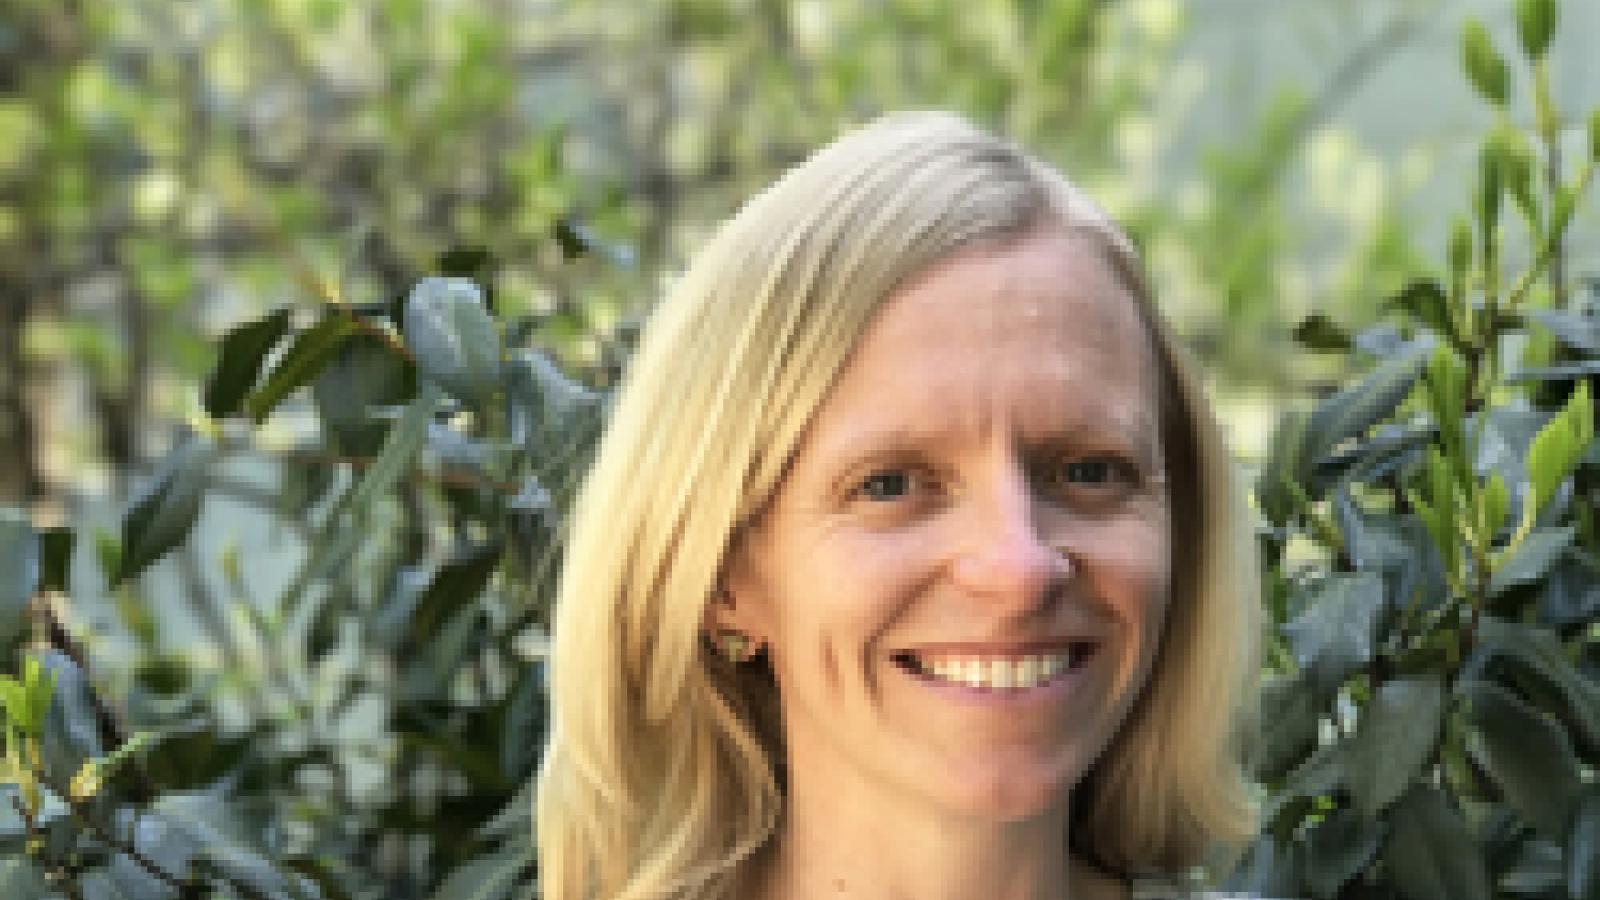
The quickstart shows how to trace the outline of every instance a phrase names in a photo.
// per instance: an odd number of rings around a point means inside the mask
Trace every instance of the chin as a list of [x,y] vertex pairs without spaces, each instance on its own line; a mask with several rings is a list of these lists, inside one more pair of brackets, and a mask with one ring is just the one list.
[[1004,764],[992,759],[981,771],[966,771],[949,783],[957,789],[946,798],[946,804],[960,815],[1000,823],[1016,823],[1064,813],[1068,805],[1071,791],[1086,767],[1074,760],[1067,763],[1039,761]]

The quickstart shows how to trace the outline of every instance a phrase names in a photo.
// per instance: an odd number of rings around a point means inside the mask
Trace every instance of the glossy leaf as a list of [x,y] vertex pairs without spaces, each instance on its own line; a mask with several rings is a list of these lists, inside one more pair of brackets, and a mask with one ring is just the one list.
[[1571,525],[1558,528],[1539,528],[1532,531],[1514,547],[1506,558],[1500,561],[1492,577],[1489,587],[1489,596],[1495,596],[1513,586],[1530,582],[1543,578],[1565,550],[1571,545],[1575,532]]
[[1491,900],[1490,879],[1480,851],[1465,821],[1437,788],[1417,783],[1397,802],[1389,815],[1390,835],[1384,849],[1384,863],[1392,881],[1406,900]]
[[269,354],[289,329],[289,310],[284,307],[259,320],[239,325],[228,331],[222,339],[216,363],[205,385],[203,397],[204,409],[213,418],[220,418],[238,413],[243,402],[260,377],[262,368]]
[[359,327],[349,316],[342,314],[329,314],[312,327],[296,336],[265,381],[244,400],[244,409],[257,424],[261,423],[286,398],[296,390],[311,383],[329,362],[344,343],[360,331]]
[[1306,433],[1300,445],[1295,476],[1301,482],[1311,467],[1345,441],[1365,434],[1369,428],[1391,415],[1410,392],[1428,357],[1426,345],[1418,343],[1382,362],[1362,380],[1318,405],[1306,423]]
[[1375,817],[1401,794],[1415,779],[1426,761],[1432,756],[1439,738],[1444,705],[1444,686],[1438,675],[1420,675],[1395,679],[1382,684],[1362,712],[1357,729],[1347,745],[1347,782],[1358,809],[1368,817]]
[[1481,737],[1485,767],[1503,791],[1509,804],[1545,835],[1555,840],[1563,835],[1581,779],[1578,762],[1566,733],[1558,724],[1543,717],[1508,690],[1490,681],[1471,679],[1459,686],[1468,703],[1470,719]]

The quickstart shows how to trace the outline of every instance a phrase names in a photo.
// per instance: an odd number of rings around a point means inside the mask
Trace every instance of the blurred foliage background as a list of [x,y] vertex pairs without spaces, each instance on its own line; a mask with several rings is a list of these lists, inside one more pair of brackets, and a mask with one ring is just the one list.
[[[1459,72],[1459,32],[1467,16],[1481,17],[1503,47],[1516,42],[1511,3],[1476,0],[569,0],[0,0],[0,498],[78,552],[44,557],[49,608],[34,617],[35,641],[65,650],[52,671],[90,673],[103,698],[83,694],[80,760],[104,754],[137,730],[165,737],[120,792],[152,810],[162,787],[227,783],[249,800],[202,812],[195,793],[159,808],[169,823],[207,821],[210,835],[249,831],[333,897],[507,896],[529,860],[517,834],[538,739],[543,610],[562,499],[583,463],[587,416],[616,377],[638,323],[713,226],[753,191],[847,127],[891,108],[954,108],[1042,153],[1107,205],[1143,245],[1163,306],[1207,365],[1239,458],[1254,467],[1279,416],[1329,392],[1350,375],[1351,355],[1304,353],[1292,330],[1312,312],[1352,334],[1381,320],[1385,300],[1443,256],[1447,226],[1474,177],[1480,136],[1493,119]],[[365,432],[368,406],[420,404],[412,356],[379,361],[404,327],[397,310],[421,277],[474,276],[506,342],[507,420],[430,395],[427,411]],[[343,348],[313,390],[262,401],[257,424],[226,421],[207,392],[222,334],[286,309],[285,333],[314,334],[341,314],[367,324],[370,347]],[[1600,3],[1570,0],[1548,56],[1560,109],[1553,166],[1587,153],[1582,113],[1600,102]],[[1600,220],[1581,203],[1559,265],[1576,293],[1600,293]],[[531,386],[567,443],[539,447],[518,419],[517,376]],[[379,460],[410,466],[423,455],[427,487],[376,478]],[[1531,130],[1535,111],[1516,98],[1504,115]],[[145,538],[189,533],[170,556]],[[1527,250],[1507,245],[1506,266],[1527,264]],[[341,529],[368,542],[327,547]]]

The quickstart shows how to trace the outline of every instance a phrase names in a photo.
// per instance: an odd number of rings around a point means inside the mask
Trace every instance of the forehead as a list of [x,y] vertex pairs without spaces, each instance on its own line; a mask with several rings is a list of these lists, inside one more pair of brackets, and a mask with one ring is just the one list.
[[1048,230],[999,247],[968,250],[933,266],[890,296],[862,338],[813,424],[824,447],[834,432],[901,431],[979,435],[999,427],[1020,433],[1107,430],[1143,442],[1155,440],[1157,389],[1153,346],[1132,294],[1094,241],[1082,236]]

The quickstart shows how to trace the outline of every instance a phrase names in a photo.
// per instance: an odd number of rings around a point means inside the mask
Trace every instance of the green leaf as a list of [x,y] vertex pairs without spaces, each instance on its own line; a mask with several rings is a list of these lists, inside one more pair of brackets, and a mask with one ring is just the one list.
[[1476,199],[1476,210],[1478,215],[1480,231],[1487,236],[1485,240],[1492,239],[1500,217],[1501,202],[1504,191],[1504,176],[1506,168],[1503,145],[1495,136],[1491,136],[1481,147],[1479,155],[1479,192]]
[[1591,158],[1595,163],[1600,163],[1600,107],[1591,112],[1588,125],[1588,135]]
[[1439,739],[1444,705],[1443,681],[1436,674],[1394,679],[1383,683],[1363,711],[1357,730],[1347,745],[1347,782],[1358,809],[1368,817],[1374,817],[1404,792],[1433,753]]
[[[1473,250],[1471,226],[1465,219],[1458,218],[1453,222],[1448,251],[1449,261],[1452,278],[1458,282],[1464,279],[1471,267]],[[1441,294],[1440,313],[1447,318],[1448,313]],[[1451,333],[1447,330],[1440,329],[1446,333]]]
[[1510,554],[1496,563],[1488,590],[1490,596],[1497,596],[1513,586],[1537,581],[1543,577],[1571,544],[1576,531],[1571,525],[1558,528],[1537,528],[1529,532],[1526,537],[1508,550]]
[[121,533],[121,553],[113,584],[119,584],[139,574],[152,563],[183,542],[199,517],[214,447],[204,439],[193,439],[167,459],[151,484],[124,516]]
[[1350,335],[1324,313],[1317,312],[1308,316],[1297,325],[1292,334],[1293,339],[1302,346],[1315,351],[1348,353],[1353,345]]
[[440,567],[419,600],[412,618],[414,633],[423,640],[434,634],[459,610],[475,601],[489,583],[502,557],[502,545],[497,542],[488,542],[470,548]]
[[1391,415],[1410,392],[1428,357],[1425,346],[1417,342],[1381,363],[1363,379],[1318,405],[1307,422],[1305,435],[1299,443],[1294,480],[1304,484],[1313,466],[1346,440],[1364,435],[1369,428]]
[[1572,900],[1582,900],[1600,895],[1600,787],[1589,785],[1575,805],[1574,817],[1567,837],[1565,854],[1568,895]]
[[1484,535],[1492,537],[1504,526],[1510,505],[1510,491],[1504,478],[1499,471],[1491,473],[1484,486],[1483,499],[1484,519],[1482,523]]
[[432,900],[509,900],[514,890],[526,879],[534,861],[531,847],[524,842],[514,842],[509,846],[490,855],[474,859],[449,875],[432,896]]
[[1508,802],[1523,818],[1553,840],[1563,837],[1574,799],[1582,782],[1577,759],[1564,729],[1521,701],[1515,694],[1494,682],[1469,678],[1458,688],[1469,704],[1469,717],[1482,740],[1484,766],[1503,791]]
[[1508,101],[1509,91],[1509,68],[1493,46],[1486,28],[1477,18],[1469,18],[1464,27],[1462,41],[1462,60],[1467,76],[1477,91],[1496,106],[1504,107]]
[[1519,39],[1525,52],[1530,59],[1537,60],[1544,57],[1554,35],[1556,22],[1556,8],[1554,0],[1517,0],[1516,13]]
[[220,418],[237,413],[244,399],[259,378],[264,361],[289,328],[289,310],[280,309],[259,320],[240,325],[228,331],[222,339],[216,364],[205,385],[203,399],[207,414],[213,418]]
[[8,647],[26,631],[28,605],[38,585],[40,570],[40,541],[28,519],[15,510],[0,509],[0,647]]
[[71,561],[75,544],[75,535],[69,527],[60,527],[46,530],[40,533],[41,565],[40,590],[66,592],[69,586]]
[[498,386],[501,366],[501,339],[487,310],[479,286],[471,280],[457,277],[430,277],[420,280],[408,297],[405,318],[405,339],[414,356],[421,374],[432,379],[457,398],[472,403],[484,402]]
[[373,415],[374,410],[403,405],[416,396],[418,372],[413,364],[382,339],[368,333],[363,333],[346,340],[312,385],[312,397],[322,421],[331,449],[337,454],[364,457],[379,453],[388,424]]
[[1580,383],[1569,398],[1565,407],[1548,421],[1533,438],[1529,448],[1527,464],[1530,484],[1530,516],[1543,509],[1561,484],[1572,472],[1593,438],[1592,410],[1587,383]]
[[1315,692],[1311,686],[1296,678],[1280,678],[1267,682],[1262,689],[1262,737],[1255,766],[1258,777],[1268,781],[1276,781],[1298,764],[1317,744],[1319,710]]
[[1384,864],[1400,894],[1408,900],[1491,900],[1490,879],[1482,854],[1466,823],[1438,789],[1422,784],[1415,784],[1396,804],[1389,815],[1390,835],[1384,850]]
[[1283,626],[1301,666],[1315,669],[1323,684],[1340,681],[1349,671],[1370,661],[1373,650],[1377,617],[1384,603],[1384,585],[1380,576],[1375,572],[1333,573],[1314,586],[1305,599],[1302,613]]
[[[1436,280],[1428,278],[1414,280],[1386,302],[1385,307],[1399,308],[1427,325],[1437,333],[1448,336],[1454,332],[1451,322],[1445,291]],[[1470,264],[1470,233],[1464,258]],[[1453,242],[1451,252],[1453,261],[1458,251]]]
[[1573,739],[1589,753],[1600,753],[1600,685],[1578,671],[1567,657],[1558,638],[1551,632],[1535,626],[1484,616],[1479,623],[1479,641],[1470,666],[1476,671],[1501,655],[1523,672],[1537,679],[1564,702],[1553,711],[1567,728]]
[[295,338],[265,381],[244,402],[244,409],[256,423],[263,422],[275,407],[296,390],[310,383],[332,359],[344,342],[361,331],[358,325],[348,314],[331,313]]
[[1309,829],[1305,839],[1304,880],[1313,898],[1334,897],[1343,885],[1367,866],[1376,855],[1383,838],[1381,825],[1351,808],[1344,807],[1335,810]]

